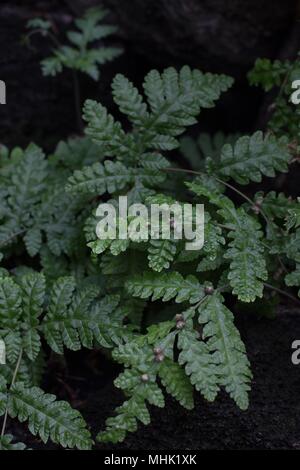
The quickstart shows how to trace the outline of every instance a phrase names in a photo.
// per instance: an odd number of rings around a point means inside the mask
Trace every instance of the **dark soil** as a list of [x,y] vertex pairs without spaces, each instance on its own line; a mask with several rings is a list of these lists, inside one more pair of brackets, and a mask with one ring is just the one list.
[[[98,444],[96,449],[173,450],[227,449],[300,449],[300,366],[293,365],[291,361],[291,344],[296,339],[300,339],[300,312],[283,309],[275,320],[259,319],[255,314],[238,320],[238,326],[244,339],[254,375],[250,397],[250,406],[248,411],[242,413],[225,393],[220,395],[215,403],[209,404],[197,394],[195,411],[189,412],[180,407],[173,399],[167,398],[165,410],[151,408],[152,424],[147,427],[141,426],[138,432],[128,436],[125,442],[116,446]],[[48,380],[47,390],[59,393],[60,397],[70,399],[73,405],[80,408],[94,434],[104,427],[105,420],[122,401],[124,396],[113,386],[113,378],[119,373],[115,366],[103,356],[87,353],[72,354],[68,356],[69,369],[67,373],[53,363]],[[19,439],[27,442],[31,447],[45,449],[41,443],[29,436],[25,430],[18,427],[12,430]],[[56,449],[52,445],[46,448]]]

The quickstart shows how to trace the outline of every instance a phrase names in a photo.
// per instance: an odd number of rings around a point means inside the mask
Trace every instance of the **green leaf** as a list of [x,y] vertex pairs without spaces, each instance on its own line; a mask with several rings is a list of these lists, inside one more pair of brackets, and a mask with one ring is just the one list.
[[41,315],[44,301],[45,292],[46,284],[44,275],[39,273],[31,273],[21,277],[19,284],[21,289],[22,301],[22,317],[28,326],[37,327],[37,318]]
[[186,127],[196,123],[196,117],[202,108],[209,108],[213,106],[215,101],[220,97],[221,92],[226,91],[232,84],[232,79],[223,75],[204,74],[197,70],[191,70],[187,65],[178,72],[173,68],[168,68],[161,74],[155,70],[152,71],[145,77],[144,88],[149,104],[151,110],[151,114],[145,124],[149,131],[153,131],[157,134],[175,137],[182,133]]
[[131,175],[129,170],[119,162],[105,161],[103,165],[100,163],[95,163],[94,165],[85,168],[81,171],[77,170],[68,180],[67,191],[75,191],[96,194],[101,195],[107,192],[112,194],[124,188],[131,180]]
[[210,351],[205,342],[198,340],[196,331],[189,331],[184,328],[179,334],[178,339],[178,346],[181,351],[179,355],[179,364],[184,365],[186,373],[190,378],[191,384],[195,386],[196,390],[200,391],[208,401],[213,401],[215,398],[219,389],[217,375],[217,369],[214,363],[213,357],[210,355]]
[[10,388],[8,403],[8,412],[10,417],[17,418],[22,422],[28,421],[28,426],[31,433],[40,437],[45,444],[49,438],[55,443],[71,448],[76,447],[81,450],[90,450],[92,443],[92,439],[83,419],[78,411],[72,409],[68,403],[63,401],[57,401],[54,395],[47,394],[37,387],[27,388],[21,383],[17,383]]
[[220,176],[233,178],[238,184],[247,184],[251,181],[257,182],[261,182],[263,175],[269,177],[274,177],[276,171],[285,172],[288,170],[288,162],[292,159],[288,150],[286,138],[277,139],[274,135],[270,134],[264,137],[262,131],[257,131],[251,136],[244,136],[238,139],[234,146],[226,143],[222,149],[220,162],[214,163],[208,160],[208,169],[211,174],[217,172]]
[[29,229],[26,233],[24,237],[24,241],[28,254],[32,257],[36,256],[40,250],[42,243],[42,236],[41,231],[40,229],[36,227],[36,228]]
[[121,112],[122,112],[128,116],[132,123],[138,126],[143,124],[148,115],[147,109],[147,105],[143,102],[143,98],[138,91],[133,85],[124,75],[118,74],[114,79],[112,84],[113,94],[114,100],[119,107]]
[[[287,286],[293,286],[300,287],[300,264],[297,264],[296,269],[292,272],[286,275],[285,278],[285,282]],[[300,290],[299,288],[298,295],[300,298]]]
[[149,267],[155,271],[160,272],[164,269],[168,269],[176,254],[176,245],[174,241],[166,239],[159,240],[151,239],[149,243],[148,249],[148,253]]
[[181,405],[187,409],[193,409],[194,405],[193,394],[193,389],[190,382],[185,374],[183,369],[176,363],[167,358],[161,363],[159,370],[159,375],[162,383],[168,393],[178,400]]
[[203,289],[195,276],[190,275],[185,278],[180,274],[176,272],[160,274],[149,272],[145,272],[144,274],[136,276],[128,280],[126,284],[126,288],[131,295],[144,299],[152,297],[152,301],[160,299],[165,302],[174,298],[177,303],[188,301],[191,303],[196,303],[204,297],[204,293]]
[[208,349],[212,355],[212,359],[215,367],[218,384],[223,387],[230,395],[241,409],[246,409],[248,406],[248,400],[249,382],[252,376],[244,345],[236,328],[233,322],[233,314],[223,305],[224,298],[219,294],[214,292],[199,308],[199,322],[204,325],[203,330],[203,338],[206,342]]
[[93,100],[87,100],[84,105],[83,112],[83,119],[88,122],[88,126],[85,132],[95,143],[99,144],[108,155],[114,155],[114,152],[118,152],[124,137],[124,132],[119,122],[115,122],[114,118],[107,111],[105,107]]
[[13,280],[7,277],[3,277],[5,278],[0,279],[0,322],[1,328],[8,328],[12,329],[17,328],[19,319],[21,315],[21,303],[22,301],[20,288],[17,286]]
[[266,262],[264,256],[264,247],[261,242],[262,234],[260,225],[255,219],[246,214],[242,208],[239,209],[223,210],[219,211],[229,223],[234,221],[233,230],[228,233],[228,237],[233,240],[229,243],[229,247],[223,257],[230,260],[230,269],[228,278],[233,289],[233,293],[237,295],[240,300],[244,302],[253,302],[256,297],[262,297],[263,293],[263,281],[267,280]]
[[298,203],[297,206],[294,207],[290,209],[288,209],[288,212],[286,226],[288,230],[289,230],[294,227],[297,228],[300,226],[300,198],[297,198]]

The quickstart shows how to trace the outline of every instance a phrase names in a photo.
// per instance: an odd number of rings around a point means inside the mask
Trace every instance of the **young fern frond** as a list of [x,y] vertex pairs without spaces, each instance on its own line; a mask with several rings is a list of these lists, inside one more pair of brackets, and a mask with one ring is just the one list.
[[[117,27],[110,25],[102,25],[100,22],[107,16],[107,11],[102,8],[89,8],[85,13],[83,17],[75,20],[77,30],[67,31],[67,38],[70,44],[64,45],[60,45],[53,50],[53,55],[45,59],[41,63],[42,69],[44,76],[54,76],[62,72],[63,68],[68,68],[79,71],[86,74],[96,81],[100,76],[100,66],[115,59],[123,52],[122,48],[116,47],[106,47],[102,45],[99,49],[95,47],[95,42],[102,40],[116,33]],[[27,23],[27,27],[31,29],[31,34],[42,29],[44,34],[52,39],[53,37],[50,33],[50,24],[38,18]],[[59,41],[55,40],[56,46]]]

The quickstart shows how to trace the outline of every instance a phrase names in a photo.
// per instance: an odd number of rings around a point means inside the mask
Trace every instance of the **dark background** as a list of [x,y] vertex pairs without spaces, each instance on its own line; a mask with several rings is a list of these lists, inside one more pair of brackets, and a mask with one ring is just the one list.
[[[170,65],[179,66],[186,64],[207,71],[233,75],[237,81],[234,86],[221,100],[216,109],[203,112],[197,131],[204,130],[212,132],[219,130],[248,132],[265,126],[267,117],[266,110],[270,102],[261,91],[248,85],[246,75],[257,57],[294,59],[300,47],[300,2],[294,0],[131,0],[104,0],[103,3],[111,9],[110,21],[120,26],[119,33],[112,43],[124,45],[125,53],[121,58],[103,68],[99,84],[81,76],[82,98],[98,99],[114,111],[110,93],[110,83],[116,72],[124,73],[139,86],[145,74],[152,68],[162,69]],[[291,364],[291,342],[300,338],[299,310],[295,312],[292,307],[281,304],[275,320],[267,320],[253,314],[253,318],[238,316],[238,325],[247,348],[254,374],[249,410],[242,413],[225,394],[212,405],[198,397],[195,412],[187,412],[169,398],[165,410],[153,410],[153,424],[131,436],[118,448],[165,449],[216,449],[220,448],[265,449],[283,448],[300,449],[300,368]],[[67,71],[55,78],[43,78],[39,62],[51,52],[48,38],[37,37],[29,49],[21,42],[27,20],[40,15],[52,21],[62,40],[74,18],[88,6],[98,4],[96,0],[35,1],[13,0],[0,3],[0,78],[7,83],[7,105],[0,107],[0,142],[10,146],[21,145],[34,141],[47,150],[53,150],[58,140],[77,132],[71,75]],[[46,388],[80,409],[94,431],[99,430],[105,420],[122,401],[122,396],[111,384],[118,371],[101,353],[84,353],[67,353],[68,370],[60,370],[57,364],[49,364]],[[45,447],[26,433],[25,428],[16,427],[12,433],[34,448]],[[299,193],[299,177],[294,174],[286,182],[285,190]]]
[[[81,77],[82,98],[97,98],[111,107],[110,82],[116,72],[124,73],[138,84],[142,82],[143,76],[152,68],[162,69],[170,65],[179,66],[186,64],[206,71],[230,74],[236,78],[235,86],[222,100],[215,111],[204,114],[200,129],[211,131],[250,131],[265,124],[264,101],[262,93],[247,84],[246,75],[257,57],[282,58],[294,58],[300,46],[300,1],[293,0],[103,0],[104,4],[111,9],[110,21],[120,26],[118,37],[113,40],[116,44],[121,43],[125,48],[125,54],[110,65],[105,66],[99,83],[95,83],[89,78]],[[98,0],[31,0],[1,1],[0,5],[0,78],[7,83],[7,105],[0,108],[0,141],[10,146],[27,144],[31,139],[42,145],[46,150],[52,149],[59,138],[65,137],[76,131],[71,74],[67,71],[55,78],[44,78],[41,73],[39,61],[51,53],[51,44],[47,38],[35,37],[30,49],[22,43],[27,20],[40,15],[51,21],[63,40],[65,30],[69,28],[74,15],[79,15],[88,6],[97,4]]]

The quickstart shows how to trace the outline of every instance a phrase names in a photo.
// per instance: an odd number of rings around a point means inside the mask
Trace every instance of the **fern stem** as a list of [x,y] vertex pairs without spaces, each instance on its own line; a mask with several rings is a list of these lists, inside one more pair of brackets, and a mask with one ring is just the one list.
[[[248,202],[253,207],[255,207],[255,202],[245,194],[234,186],[224,181],[213,175],[208,176],[212,176],[215,180],[224,185],[238,194]],[[207,173],[205,172],[201,172],[187,169],[175,168],[167,168],[163,171],[165,171],[183,172],[198,175],[203,175],[203,174],[207,175]],[[273,229],[271,222],[263,210],[260,207],[259,212],[261,214],[264,219],[270,230],[270,232],[274,234]],[[282,268],[285,272],[288,272],[282,260],[278,254],[278,261]]]
[[[236,187],[213,175],[207,175],[209,176],[213,177],[216,181],[222,184],[238,194],[252,206],[255,206],[255,202],[244,193],[238,189]],[[206,175],[208,174],[205,172],[203,172],[186,169],[176,168],[167,168],[163,171],[182,172],[198,175]],[[268,225],[270,225],[270,222],[266,215],[262,209],[260,209],[260,213],[263,217]]]
[[21,235],[27,231],[27,229],[22,229],[24,230],[21,230],[15,233],[11,236],[4,240],[4,241],[0,243],[0,247],[4,246],[9,242],[20,235]]
[[49,37],[55,45],[55,46],[60,47],[61,45],[61,44],[54,34],[51,33],[40,28],[39,28],[29,32],[25,37],[28,38],[28,39],[36,34],[40,34],[44,37]]
[[288,298],[293,301],[299,305],[300,305],[300,300],[299,300],[295,297],[287,292],[281,289],[267,283],[264,283],[264,286],[269,289],[279,293],[280,294]]
[[[9,390],[11,389],[14,384],[16,380],[19,369],[21,362],[23,353],[23,349],[21,348],[13,375],[12,380],[8,393],[9,395]],[[7,422],[8,414],[8,403],[6,406],[5,413],[3,421],[2,429],[1,434],[1,438],[4,436]]]

